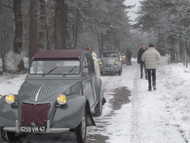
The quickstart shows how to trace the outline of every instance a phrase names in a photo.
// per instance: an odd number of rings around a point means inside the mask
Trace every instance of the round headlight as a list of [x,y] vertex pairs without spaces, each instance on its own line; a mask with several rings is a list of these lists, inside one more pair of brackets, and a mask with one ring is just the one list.
[[14,95],[6,95],[5,98],[5,100],[7,104],[11,104],[15,103],[16,99]]
[[114,60],[114,64],[118,64],[120,63],[116,60],[115,62]]
[[61,105],[63,105],[67,103],[68,101],[68,99],[66,95],[62,94],[58,96],[57,99],[57,103]]

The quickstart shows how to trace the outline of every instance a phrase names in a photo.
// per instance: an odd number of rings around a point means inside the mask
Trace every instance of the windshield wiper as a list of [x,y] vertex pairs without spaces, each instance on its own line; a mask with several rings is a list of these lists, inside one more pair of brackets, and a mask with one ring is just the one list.
[[54,68],[43,74],[43,76],[47,75],[51,73],[57,69],[57,67],[54,67]]
[[[75,66],[70,69],[72,70],[69,70],[68,74],[69,74],[73,73],[74,69],[78,68],[76,67],[78,66]],[[75,74],[76,74],[76,73],[75,72]]]

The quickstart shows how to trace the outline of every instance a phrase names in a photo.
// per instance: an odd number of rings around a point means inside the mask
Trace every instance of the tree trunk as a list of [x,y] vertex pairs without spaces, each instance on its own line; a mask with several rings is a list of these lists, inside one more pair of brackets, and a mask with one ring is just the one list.
[[78,35],[79,23],[79,11],[80,10],[76,9],[75,22],[74,35],[74,48],[77,48],[78,39]]
[[102,50],[101,48],[100,35],[98,32],[96,34],[98,46],[99,52],[100,54]]
[[186,39],[185,44],[185,60],[186,68],[188,68],[188,61],[189,63],[188,58],[188,41]]
[[42,49],[47,49],[48,41],[48,36],[47,32],[48,34],[47,30],[48,32],[47,25],[47,16],[46,1],[44,0],[39,0],[39,9],[40,7],[39,12],[39,24],[38,33],[39,37],[38,35],[39,43],[39,48]]
[[22,41],[23,30],[23,26],[22,11],[22,0],[13,0],[13,8],[15,20],[15,31],[14,46],[14,52],[20,54],[22,51],[22,43],[23,39]]
[[5,57],[7,53],[7,49],[6,48],[5,43],[8,38],[8,34],[7,31],[1,31],[0,34],[0,41],[1,45],[0,50],[0,56],[2,64],[2,73],[6,72],[7,71]]
[[56,42],[55,38],[56,40],[55,31],[55,8],[56,0],[46,0],[46,14],[47,12],[46,21],[46,27],[47,31],[46,35],[47,39],[46,37],[47,43],[47,49],[55,49],[55,45],[56,47],[55,42],[56,44],[55,40]]
[[6,72],[6,68],[5,59],[5,49],[1,49],[1,54],[2,68],[2,73]]
[[29,33],[29,65],[30,65],[33,54],[37,51],[38,42],[37,37],[38,33],[37,35],[37,9],[36,11],[37,1],[39,0],[31,0],[30,5],[29,15],[30,15]]
[[100,47],[101,51],[100,49],[100,54],[104,53],[103,52],[104,44],[104,36],[102,32],[100,35]]
[[56,40],[55,41],[56,47],[54,48],[59,49],[67,48],[66,47],[66,34],[67,36],[66,32],[67,34],[66,29],[66,16],[67,18],[66,10],[66,6],[64,0],[56,0],[55,11],[55,34],[56,38],[55,38]]

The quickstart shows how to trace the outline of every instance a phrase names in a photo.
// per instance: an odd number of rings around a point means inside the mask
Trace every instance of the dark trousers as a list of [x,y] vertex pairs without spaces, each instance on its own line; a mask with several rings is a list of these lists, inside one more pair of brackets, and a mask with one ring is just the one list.
[[128,56],[127,66],[128,65],[132,65],[131,58],[131,56]]
[[156,69],[145,69],[147,70],[148,84],[148,89],[151,90],[152,90],[152,86],[155,91],[156,87]]
[[140,64],[140,78],[143,78],[143,73],[145,73],[145,77],[147,80],[147,72],[145,68],[145,64],[143,62],[141,63]]

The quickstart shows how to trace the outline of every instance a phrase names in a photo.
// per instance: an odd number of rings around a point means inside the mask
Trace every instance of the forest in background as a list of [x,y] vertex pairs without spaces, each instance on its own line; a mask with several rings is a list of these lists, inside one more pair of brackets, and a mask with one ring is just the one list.
[[154,41],[162,54],[166,53],[170,55],[172,63],[173,62],[183,62],[187,67],[190,59],[190,0],[145,0],[141,2],[141,8],[138,13],[138,17],[136,20],[136,24],[133,26],[149,36],[146,37],[151,41]]
[[128,47],[132,50],[134,55],[141,44],[146,45],[151,42],[155,44],[158,49],[163,55],[168,54],[171,58],[171,62],[183,62],[187,67],[190,60],[190,0],[145,0],[141,1],[141,6],[138,12],[138,16],[135,22],[131,23],[127,14],[132,6],[123,5],[125,0],[45,0],[0,0],[0,63],[1,67],[0,71],[5,72],[10,72],[21,71],[24,69],[23,64],[23,60],[29,59],[29,62],[34,53],[39,50],[46,49],[79,48],[92,48],[99,56],[104,48],[112,49],[116,49],[124,53]]
[[[100,54],[104,48],[113,49],[117,49],[124,52],[131,42],[129,20],[127,14],[127,7],[123,4],[124,0],[50,0],[0,0],[0,53],[2,61],[2,71],[5,72],[9,71],[22,70],[23,66],[20,63],[23,57],[28,57],[29,61],[35,52],[42,49],[52,49],[75,48],[90,48]],[[16,67],[12,65],[19,65],[19,69]]]

